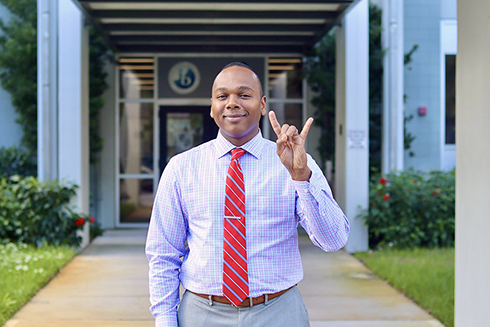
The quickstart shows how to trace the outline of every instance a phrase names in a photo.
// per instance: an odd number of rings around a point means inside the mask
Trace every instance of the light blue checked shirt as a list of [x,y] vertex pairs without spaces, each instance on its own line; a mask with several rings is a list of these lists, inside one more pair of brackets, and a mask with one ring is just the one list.
[[[202,294],[222,295],[223,237],[225,186],[227,172],[231,159],[231,150],[235,147],[219,133],[216,139],[173,157],[163,172],[155,199],[147,239],[146,252],[150,267],[150,291],[151,311],[156,320],[156,326],[177,326],[177,307],[179,303],[179,282],[188,290]],[[308,154],[308,165],[312,173],[310,182],[293,181],[277,155],[275,143],[263,138],[260,132],[242,147],[248,152],[239,159],[243,171],[246,197],[245,203],[247,248],[250,296],[254,297],[287,289],[302,280],[303,273],[298,244],[297,226],[300,222],[315,245],[326,251],[336,251],[346,244],[349,232],[349,222],[334,199],[325,177],[313,159]]]

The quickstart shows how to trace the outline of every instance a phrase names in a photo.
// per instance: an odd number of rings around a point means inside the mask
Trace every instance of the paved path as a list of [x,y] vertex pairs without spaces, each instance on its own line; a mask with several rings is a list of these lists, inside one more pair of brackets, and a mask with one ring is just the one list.
[[[148,268],[144,250],[146,230],[117,230],[106,232],[103,236],[96,239],[84,252],[76,257],[63,270],[5,325],[5,327],[147,327],[154,326],[153,318],[148,309]],[[376,277],[353,257],[344,252],[326,253],[313,246],[306,237],[302,237],[300,244],[305,272],[305,279],[298,285],[309,311],[312,327],[443,327],[440,323],[398,292]]]

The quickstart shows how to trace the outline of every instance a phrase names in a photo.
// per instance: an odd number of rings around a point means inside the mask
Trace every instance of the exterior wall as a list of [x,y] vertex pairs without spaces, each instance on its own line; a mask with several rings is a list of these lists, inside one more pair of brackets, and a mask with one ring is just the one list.
[[[0,89],[0,147],[7,147],[16,146],[20,145],[20,143],[22,136],[22,131],[20,125],[15,122],[18,116],[11,102],[11,98],[9,93],[1,88]],[[0,5],[0,17],[4,22],[8,22],[8,21],[12,15],[5,6]]]
[[457,0],[441,0],[441,19],[457,19]]
[[[416,43],[419,47],[412,57],[413,61],[405,67],[405,94],[407,98],[405,105],[405,116],[413,115],[413,119],[407,123],[406,130],[416,137],[412,143],[410,150],[414,152],[415,156],[409,158],[408,151],[405,151],[405,170],[411,167],[422,170],[440,170],[441,155],[440,148],[441,125],[440,120],[441,115],[440,82],[440,27],[441,5],[440,0],[406,0],[404,5],[405,41],[404,53],[407,53]],[[418,116],[418,109],[421,105],[427,108],[427,114],[423,116]]]

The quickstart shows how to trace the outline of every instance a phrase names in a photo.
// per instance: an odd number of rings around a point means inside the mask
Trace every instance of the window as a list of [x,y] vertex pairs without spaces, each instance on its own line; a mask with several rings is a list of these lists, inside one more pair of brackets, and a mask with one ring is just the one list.
[[120,98],[131,99],[136,99],[153,98],[154,90],[154,58],[119,58],[120,82]]
[[[271,110],[275,112],[278,120],[281,125],[285,123],[296,126],[300,131],[303,125],[304,97],[302,70],[302,58],[276,58],[268,58],[268,90],[269,96],[268,101],[268,105]],[[269,123],[267,131],[270,139],[274,141],[277,139],[276,135]]]
[[456,56],[457,55],[452,54],[448,54],[445,56],[446,66],[446,79],[445,92],[446,96],[445,98],[446,106],[445,110],[446,114],[446,118],[445,127],[446,125],[445,142],[447,144],[455,144],[455,92],[456,94],[455,85]]

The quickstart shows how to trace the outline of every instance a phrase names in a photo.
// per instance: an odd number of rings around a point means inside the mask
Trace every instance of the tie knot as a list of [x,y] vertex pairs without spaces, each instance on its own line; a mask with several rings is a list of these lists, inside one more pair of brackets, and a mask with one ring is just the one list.
[[232,160],[238,159],[247,152],[244,149],[240,148],[236,148],[232,150]]

